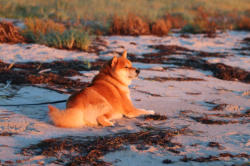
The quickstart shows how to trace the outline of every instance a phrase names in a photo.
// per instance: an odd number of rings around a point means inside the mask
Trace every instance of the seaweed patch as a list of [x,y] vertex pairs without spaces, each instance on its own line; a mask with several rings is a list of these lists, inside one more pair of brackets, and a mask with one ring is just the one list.
[[34,144],[28,147],[22,149],[21,154],[28,156],[39,155],[43,155],[49,157],[56,157],[55,163],[70,165],[88,164],[95,165],[110,165],[110,163],[104,161],[100,158],[108,153],[121,150],[125,150],[127,145],[154,146],[158,146],[164,148],[173,153],[173,150],[178,151],[172,147],[182,147],[182,145],[171,141],[174,136],[181,134],[185,134],[187,128],[182,129],[173,130],[169,129],[169,130],[154,129],[146,131],[142,131],[135,133],[124,133],[116,134],[111,136],[89,137],[73,137],[69,136],[44,140],[37,144]]

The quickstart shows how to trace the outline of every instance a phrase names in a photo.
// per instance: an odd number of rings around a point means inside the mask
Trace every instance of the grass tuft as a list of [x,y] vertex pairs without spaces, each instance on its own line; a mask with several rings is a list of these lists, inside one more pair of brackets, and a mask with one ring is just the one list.
[[53,22],[55,21],[49,20],[47,21],[35,18],[36,19],[27,18],[29,19],[25,19],[26,28],[23,30],[23,34],[25,37],[27,42],[38,43],[46,45],[50,47],[53,47],[61,49],[77,49],[86,51],[90,45],[91,43],[91,39],[88,33],[83,30],[79,29],[66,29],[65,25],[64,24]]
[[78,30],[67,30],[62,33],[56,32],[51,32],[46,34],[42,36],[41,37],[38,42],[45,45],[61,49],[68,49],[72,50],[73,49],[77,49],[87,51],[91,43],[91,41],[90,37],[87,32],[82,32]]
[[23,37],[20,33],[17,27],[15,27],[12,23],[4,22],[0,22],[0,43],[17,43],[24,42],[24,38]]
[[210,36],[214,36],[212,35],[216,33],[216,30],[218,26],[216,22],[217,18],[217,17],[214,16],[216,15],[209,12],[205,9],[202,7],[198,7],[195,11],[195,16],[194,21],[186,25],[182,28],[182,32],[195,33],[193,34],[202,33],[207,33],[209,37]]
[[160,36],[167,35],[169,32],[172,26],[172,24],[170,20],[166,19],[160,19],[156,21],[152,26],[152,34],[154,34]]
[[236,27],[235,29],[240,30],[246,30],[250,31],[250,17],[244,16],[243,16],[238,19],[240,20],[237,20]]
[[110,27],[109,34],[120,35],[135,35],[133,36],[142,35],[149,35],[151,34],[161,36],[168,35],[169,31],[173,28],[182,28],[186,23],[184,19],[179,15],[171,16],[173,15],[168,14],[165,16],[154,21],[144,21],[147,19],[143,19],[143,18],[130,13],[126,16],[120,17],[115,15],[112,20],[111,23]]
[[141,18],[140,17],[130,13],[126,18],[118,17],[119,16],[114,16],[112,21],[110,30],[110,34],[121,35],[145,35],[150,33],[149,25]]
[[[149,34],[164,35],[168,34],[169,30],[170,24],[172,29],[179,28],[184,32],[199,33],[207,33],[209,37],[210,35],[213,36],[215,30],[220,29],[224,30],[228,29],[243,30],[249,30],[250,28],[249,20],[250,12],[249,0],[241,0],[237,1],[233,0],[211,0],[207,1],[201,0],[180,0],[176,1],[170,0],[136,0],[138,1],[129,0],[125,1],[121,0],[109,0],[108,2],[96,0],[73,0],[69,2],[66,0],[52,0],[48,1],[36,0],[10,0],[6,1],[0,1],[0,17],[23,19],[30,17],[31,19],[26,19],[26,25],[35,32],[36,28],[42,31],[37,33],[26,32],[26,35],[33,40],[37,36],[32,36],[49,31],[64,32],[65,27],[63,26],[67,23],[69,25],[66,29],[75,25],[89,27],[90,31],[96,34],[135,35],[145,35]],[[50,20],[42,23],[40,19],[45,20]],[[40,18],[35,21],[34,18]],[[46,24],[50,24],[47,28]]]
[[26,28],[24,29],[23,33],[25,37],[28,41],[29,42],[37,42],[39,38],[43,35],[45,35],[52,32],[56,32],[63,33],[65,30],[66,29],[64,25],[60,23],[57,23],[52,20],[44,20],[36,18],[26,18],[25,21]]

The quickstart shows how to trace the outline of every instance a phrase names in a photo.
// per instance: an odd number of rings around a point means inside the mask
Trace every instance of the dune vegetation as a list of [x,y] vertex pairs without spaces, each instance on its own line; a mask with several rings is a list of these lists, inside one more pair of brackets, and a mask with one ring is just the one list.
[[25,37],[26,41],[31,42],[39,43],[58,48],[74,49],[87,50],[91,42],[91,35],[154,35],[162,36],[167,35],[174,29],[178,29],[183,33],[205,33],[212,37],[216,30],[250,30],[250,9],[249,0],[211,0],[207,1],[203,0],[180,0],[176,1],[170,0],[115,0],[73,0],[69,1],[65,0],[52,0],[48,1],[38,0],[0,0],[0,17],[7,18],[13,18],[25,21],[26,28],[20,33]]

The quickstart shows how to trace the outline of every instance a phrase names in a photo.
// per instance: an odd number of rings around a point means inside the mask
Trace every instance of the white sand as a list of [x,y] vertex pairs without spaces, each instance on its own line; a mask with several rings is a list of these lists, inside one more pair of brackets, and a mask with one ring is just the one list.
[[[53,126],[48,118],[46,105],[38,106],[0,107],[0,133],[6,132],[17,133],[17,135],[9,136],[0,136],[0,161],[23,159],[28,159],[22,165],[44,163],[48,166],[53,159],[44,156],[26,157],[22,156],[17,153],[21,148],[48,138],[64,136],[94,136],[111,134],[128,131],[133,132],[141,130],[136,124],[147,125],[164,128],[171,128],[175,129],[187,126],[194,131],[194,135],[180,135],[175,137],[174,141],[184,145],[180,154],[175,154],[158,147],[151,147],[145,151],[137,150],[134,145],[128,146],[126,151],[121,151],[107,154],[103,159],[120,166],[135,165],[162,165],[163,159],[169,159],[175,162],[174,165],[225,165],[240,164],[245,162],[249,162],[249,159],[241,158],[236,159],[224,158],[220,161],[203,163],[193,162],[184,163],[178,160],[184,156],[195,157],[214,155],[225,152],[233,154],[246,153],[250,154],[250,129],[249,122],[241,124],[207,125],[192,120],[189,116],[203,116],[205,112],[207,115],[215,113],[215,112],[209,111],[213,105],[206,103],[207,101],[219,104],[228,104],[223,110],[216,112],[223,114],[236,113],[240,114],[250,108],[250,85],[245,83],[221,80],[213,77],[209,73],[197,70],[178,69],[162,70],[167,65],[134,63],[135,67],[140,67],[142,71],[138,80],[134,80],[131,86],[131,95],[134,103],[137,107],[146,109],[155,110],[156,113],[167,115],[168,119],[164,121],[144,121],[140,118],[128,119],[124,118],[117,121],[115,127],[107,128],[92,128],[88,127],[80,129],[64,129]],[[110,57],[114,54],[107,53],[112,51],[121,52],[125,49],[130,53],[141,55],[147,53],[157,51],[147,47],[150,45],[163,44],[177,45],[193,49],[214,52],[225,52],[234,54],[234,57],[220,58],[211,58],[209,62],[222,63],[243,68],[249,71],[250,62],[248,56],[242,58],[237,51],[231,49],[235,47],[239,47],[239,41],[245,37],[250,36],[250,33],[242,32],[229,32],[221,34],[218,38],[204,38],[200,35],[191,35],[191,38],[180,38],[176,35],[162,38],[150,36],[134,37],[124,37],[116,36],[103,38],[108,42],[108,46],[103,52],[103,56]],[[4,44],[0,44],[0,59],[5,62],[14,63],[20,62],[35,61],[49,62],[54,60],[85,59],[94,60],[98,58],[98,55],[74,51],[59,50],[35,44],[18,44],[14,45]],[[0,86],[0,104],[34,103],[66,99],[68,95],[40,88],[30,86],[16,87],[11,85],[6,88],[2,83]],[[165,77],[191,77],[204,79],[204,81],[168,81],[162,82],[146,80],[143,78],[151,78],[156,76]],[[220,143],[225,149],[220,149],[208,147],[207,144],[212,141]],[[84,72],[84,80],[91,80],[98,71]],[[212,119],[229,120],[242,120],[245,118],[230,118],[208,117]],[[55,104],[56,107],[63,109],[65,103]],[[160,97],[149,95],[154,94],[160,95]],[[198,146],[191,146],[196,143]],[[132,41],[137,44],[131,44]],[[13,96],[8,98],[5,96]],[[180,112],[185,111],[185,114]]]

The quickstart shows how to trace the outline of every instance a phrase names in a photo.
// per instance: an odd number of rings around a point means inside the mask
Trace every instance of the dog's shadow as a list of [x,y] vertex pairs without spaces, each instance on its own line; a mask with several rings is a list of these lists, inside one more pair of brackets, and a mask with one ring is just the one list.
[[[5,110],[5,115],[7,111],[8,112],[12,112],[9,114],[19,114],[31,119],[51,124],[50,120],[48,116],[48,104],[46,104],[46,102],[50,102],[67,99],[69,95],[65,94],[60,94],[60,93],[42,88],[31,86],[25,86],[23,87],[19,87],[16,91],[14,95],[1,99],[0,104],[1,105],[14,105],[13,106],[9,106],[0,106],[1,110]],[[64,109],[66,104],[65,102],[61,102],[63,103],[59,103],[55,104],[56,107],[60,109]],[[30,104],[38,104],[36,105],[28,105]],[[19,106],[14,106],[15,105],[17,105]],[[38,103],[43,103],[41,104]]]

